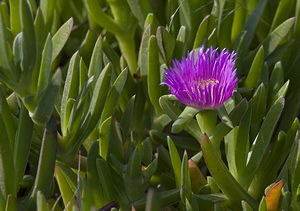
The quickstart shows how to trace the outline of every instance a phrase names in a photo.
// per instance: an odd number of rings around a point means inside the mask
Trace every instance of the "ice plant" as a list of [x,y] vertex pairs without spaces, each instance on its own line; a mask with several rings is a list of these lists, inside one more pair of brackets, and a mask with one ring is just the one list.
[[217,51],[218,49],[209,48],[205,51],[204,47],[201,47],[198,52],[193,51],[191,54],[188,53],[186,58],[182,58],[181,62],[176,60],[172,62],[174,67],[169,67],[164,75],[164,80],[162,84],[168,85],[172,94],[176,96],[178,100],[187,105],[197,108],[201,110],[206,109],[210,109],[218,107],[231,97],[234,91],[234,88],[238,80],[236,77],[236,69],[233,69],[235,64],[235,52],[230,53],[224,48],[219,55]]

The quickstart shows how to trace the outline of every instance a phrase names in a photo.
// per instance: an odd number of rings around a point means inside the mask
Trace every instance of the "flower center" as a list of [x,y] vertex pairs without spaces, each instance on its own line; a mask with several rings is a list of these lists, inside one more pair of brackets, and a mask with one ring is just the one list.
[[[206,79],[208,80],[203,80],[195,81],[196,87],[196,89],[194,88],[195,86],[194,87],[191,83],[191,89],[192,93],[189,93],[188,91],[188,95],[191,100],[193,100],[193,93],[197,92],[200,97],[201,93],[200,89],[205,90],[205,87],[209,85],[210,84],[212,88],[216,85],[219,84],[219,80],[215,79]],[[204,95],[211,95],[211,99],[213,99],[214,98],[213,93],[213,89],[210,89],[210,93],[208,93],[204,92]]]
[[205,80],[197,81],[196,83],[199,88],[200,85],[202,89],[203,89],[210,84],[213,86],[219,83],[219,80],[213,79],[209,79]]

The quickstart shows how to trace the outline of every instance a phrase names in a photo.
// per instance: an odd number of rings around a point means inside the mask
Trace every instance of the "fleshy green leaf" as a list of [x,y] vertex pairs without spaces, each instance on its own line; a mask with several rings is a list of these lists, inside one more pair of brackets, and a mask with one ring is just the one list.
[[[13,162],[13,158],[12,149],[9,140],[7,136],[6,129],[3,121],[1,117],[0,119],[0,130],[1,134],[0,139],[0,152],[1,150],[0,157],[0,189],[5,198],[4,197],[5,202],[6,200],[7,195],[11,194],[16,197],[16,191],[15,174]],[[0,112],[2,112],[1,109]]]
[[40,154],[39,158],[39,162],[37,172],[37,176],[36,176],[34,188],[31,197],[35,198],[38,190],[42,191],[46,196],[48,196],[50,192],[51,185],[54,173],[56,156],[57,142],[57,135],[56,120],[52,117],[51,117],[44,131],[43,137]]
[[258,51],[254,59],[250,69],[247,77],[244,83],[244,86],[247,88],[255,88],[259,78],[261,76],[261,72],[263,68],[264,58],[264,48],[261,46]]
[[5,211],[17,211],[18,209],[18,207],[16,197],[15,197],[12,195],[8,195],[7,198],[6,206],[5,207]]
[[59,54],[66,43],[70,35],[73,25],[73,18],[70,18],[66,23],[62,25],[59,29],[54,35],[52,39],[53,48],[52,57],[52,62],[56,59]]
[[218,186],[229,199],[233,206],[238,207],[242,206],[240,204],[242,200],[247,201],[255,210],[258,206],[258,203],[249,195],[247,193],[233,177],[230,173],[225,165],[219,156],[214,147],[206,135],[204,134],[201,139],[201,145],[205,161],[208,168],[211,174],[218,185]]
[[[169,100],[176,100],[176,97],[172,95],[163,95],[165,96],[161,96],[159,100],[160,105],[164,112],[174,121],[178,119],[178,117],[182,111],[170,102]],[[200,140],[202,134],[196,120],[192,120],[189,122],[190,123],[185,125],[184,129],[194,137],[197,139],[195,140]]]
[[[233,126],[237,126],[244,114],[247,110],[248,106],[248,104],[246,100],[243,100],[230,112],[229,117],[231,119]],[[230,132],[231,128],[232,127],[227,126],[223,121],[216,126],[216,128],[210,138],[212,142],[213,142],[217,143],[221,141],[226,134]]]
[[[1,55],[0,60],[0,66],[1,66],[9,71],[10,69],[11,63],[11,54],[9,46],[7,42],[7,39],[8,41],[6,30],[7,32],[6,26],[5,28],[3,17],[1,12],[0,14],[0,51]],[[2,70],[1,69],[1,74],[3,74]],[[19,13],[18,11],[17,13]]]
[[96,160],[96,164],[98,175],[98,177],[102,186],[104,194],[105,194],[108,201],[112,201],[115,200],[116,193],[115,192],[113,186],[114,186],[112,178],[112,174],[108,164],[106,161],[100,158],[97,158]]
[[231,40],[233,43],[236,39],[239,33],[243,30],[247,14],[247,10],[241,5],[245,5],[247,1],[246,0],[242,0],[238,2],[235,2],[235,9],[236,9],[233,15],[232,27],[231,34]]
[[164,27],[161,26],[157,28],[156,37],[157,41],[157,45],[159,49],[166,64],[170,64],[175,46],[175,42],[174,38],[170,35]]
[[126,186],[126,191],[130,200],[134,201],[140,198],[141,194],[143,194],[146,187],[145,183],[144,185],[144,180],[142,176],[141,167],[140,169],[141,163],[141,156],[136,146],[131,154],[128,161],[127,170],[124,178]]
[[61,116],[61,120],[62,132],[65,136],[69,118],[67,108],[67,104],[70,98],[71,99],[76,99],[77,95],[78,95],[79,77],[79,59],[78,52],[76,52],[72,57],[70,61],[67,76],[65,80],[65,82],[61,103],[61,112],[60,110]]
[[267,3],[267,0],[261,0],[255,7],[253,11],[252,11],[245,24],[245,30],[249,32],[246,35],[245,49],[248,49],[249,46],[254,37],[257,26],[260,20],[263,13],[265,7]]
[[46,123],[49,119],[53,111],[55,102],[59,94],[61,83],[61,77],[62,77],[60,68],[54,74],[51,80],[46,89],[43,93],[43,95],[39,97],[38,105],[37,106],[34,112],[35,113],[30,113],[30,115],[34,122],[40,125],[45,125]]
[[107,96],[108,90],[110,83],[111,73],[112,69],[112,65],[108,64],[102,71],[97,80],[95,83],[95,87],[93,91],[92,97],[90,103],[89,111],[92,119],[90,124],[92,125],[96,125],[98,121],[105,103],[105,100]]
[[55,6],[56,1],[46,0],[41,0],[40,3],[40,7],[43,14],[46,25],[48,25],[48,28],[49,30],[52,23],[52,19],[54,14]]
[[275,95],[283,84],[284,82],[284,74],[282,64],[279,60],[275,65],[270,78],[270,81],[268,93],[268,99],[267,103],[268,105],[268,109],[271,105],[271,104],[275,102],[277,100],[273,100],[275,96]]
[[113,117],[111,121],[109,139],[108,153],[111,154],[112,154],[117,158],[118,158],[120,162],[122,162],[124,158],[124,152],[122,139],[120,131],[119,125],[116,119]]
[[16,178],[16,184],[19,184],[25,172],[26,166],[27,164],[30,151],[31,141],[32,143],[33,124],[26,109],[24,105],[22,105],[20,111],[18,128],[16,132],[15,141],[14,154],[13,152],[14,158],[14,162]]
[[207,34],[207,27],[210,16],[211,15],[207,15],[202,21],[199,26],[197,31],[193,46],[193,49],[195,49],[200,46],[201,42],[202,44],[204,39]]
[[291,17],[293,18],[288,19],[271,32],[267,38],[262,42],[262,44],[264,48],[264,53],[265,57],[266,57],[272,53],[286,36],[289,32],[294,24],[295,20],[295,17]]
[[181,181],[180,186],[182,190],[181,194],[183,199],[187,197],[188,198],[190,198],[190,194],[192,189],[191,188],[191,180],[190,176],[188,160],[188,156],[185,150],[183,157],[181,165]]
[[139,50],[138,65],[140,68],[141,73],[142,77],[148,75],[148,62],[149,46],[149,42],[151,34],[151,31],[152,25],[150,24],[146,26],[142,37],[140,46]]
[[191,185],[191,187],[194,193],[198,193],[198,192],[203,186],[207,184],[207,182],[203,174],[200,170],[195,162],[191,159],[189,161],[189,170]]
[[44,196],[42,193],[43,192],[38,191],[37,194],[37,211],[48,211],[48,208],[45,197]]
[[269,211],[267,209],[265,197],[263,196],[261,201],[259,205],[258,211]]
[[148,137],[143,141],[142,145],[143,149],[142,147],[142,162],[147,165],[149,165],[151,163],[152,159],[152,143],[150,138]]
[[174,143],[171,139],[172,138],[168,137],[168,141],[169,151],[172,163],[174,176],[175,177],[176,185],[179,188],[181,184],[181,165],[182,165],[178,152]]
[[102,50],[103,46],[103,41],[102,36],[99,36],[95,44],[92,55],[89,67],[88,73],[88,77],[94,76],[97,78],[98,76],[101,72],[103,64],[102,60],[103,54]]
[[251,122],[252,107],[250,103],[247,111],[242,118],[238,129],[237,136],[235,151],[235,162],[237,173],[238,173],[242,172],[246,165],[248,150],[249,152],[249,134]]
[[48,34],[47,40],[46,40],[42,54],[42,59],[40,69],[38,82],[37,86],[37,90],[39,91],[47,87],[50,80],[51,69],[52,53],[52,41],[51,36],[52,35]]
[[68,211],[72,211],[72,205],[75,205],[76,203],[76,199],[74,198],[72,198],[74,194],[74,193],[69,183],[69,177],[66,176],[60,168],[61,167],[57,166],[55,168],[55,175],[62,197],[65,207],[68,203],[69,205],[66,210]]
[[177,133],[184,129],[184,127],[195,115],[195,114],[199,112],[199,110],[192,107],[186,106],[186,107],[173,124],[172,127],[172,131],[173,133]]
[[247,165],[244,171],[241,176],[242,182],[241,180],[241,184],[245,185],[246,184],[252,179],[256,171],[259,167],[263,159],[267,149],[274,130],[278,121],[284,106],[284,98],[280,97],[270,109],[267,114],[263,123],[260,128],[260,130],[251,148],[249,153],[250,157],[248,159]]
[[31,74],[30,74],[33,70],[36,60],[36,48],[35,31],[34,27],[33,18],[28,4],[27,1],[20,1],[20,15],[21,13],[20,19],[22,31],[22,61],[21,65],[24,72],[23,74],[30,75],[25,78],[30,77],[31,80]]
[[242,200],[242,207],[243,211],[254,211],[251,207],[246,201]]
[[128,68],[124,70],[123,70],[117,78],[113,84],[109,92],[103,109],[101,117],[100,123],[102,122],[114,113],[114,111],[117,106],[119,98],[123,90],[127,79],[128,73]]
[[156,39],[154,35],[152,35],[149,40],[149,44],[148,48],[149,52],[148,57],[148,92],[150,100],[155,109],[157,113],[162,113],[162,111],[159,104],[159,97],[161,96],[160,85],[160,71],[158,53],[158,48],[156,43]]
[[178,148],[197,152],[198,150],[199,152],[200,148],[199,142],[192,137],[187,137],[176,135],[170,135],[160,132],[156,130],[150,130],[149,133],[152,139],[166,146],[168,145],[167,140],[168,138],[166,137],[170,136],[173,141]]
[[181,27],[179,31],[175,42],[174,57],[175,58],[180,60],[183,56],[184,57],[186,52],[188,39],[189,37],[188,31],[186,27],[187,26],[181,26]]
[[263,83],[261,83],[256,90],[253,95],[252,100],[252,122],[256,124],[257,124],[261,121],[264,116],[266,108],[266,100],[265,87]]

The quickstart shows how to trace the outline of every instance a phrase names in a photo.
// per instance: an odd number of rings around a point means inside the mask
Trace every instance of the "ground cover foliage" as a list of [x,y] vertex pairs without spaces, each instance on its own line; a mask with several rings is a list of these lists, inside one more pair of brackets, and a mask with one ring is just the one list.
[[[215,210],[240,210],[247,211],[300,210],[300,149],[298,133],[299,128],[300,86],[298,79],[300,75],[300,0],[206,0],[202,1],[194,0],[76,0],[70,1],[48,0],[0,0],[0,210]],[[187,52],[198,51],[202,46],[206,48],[212,47],[236,52],[235,67],[238,81],[234,95],[215,111],[200,111],[179,102],[166,85],[162,85],[165,69],[173,65],[172,61],[187,56]]]

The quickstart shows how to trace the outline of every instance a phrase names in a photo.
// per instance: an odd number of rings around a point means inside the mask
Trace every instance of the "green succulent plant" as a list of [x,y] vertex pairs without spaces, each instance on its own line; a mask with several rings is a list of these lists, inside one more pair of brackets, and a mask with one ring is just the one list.
[[[261,211],[286,210],[295,211],[300,209],[299,193],[300,183],[299,110],[300,106],[299,83],[299,65],[300,1],[239,0],[235,1],[215,0],[165,0],[161,1],[123,0],[81,0],[67,1],[45,0],[0,0],[0,210],[226,210]],[[209,110],[196,108],[184,104],[176,94],[165,85],[166,72],[180,63],[184,63],[186,55],[200,54],[201,50],[209,47],[229,50],[236,53],[234,67],[238,81],[232,96],[218,107]],[[201,81],[198,91],[209,83]]]

